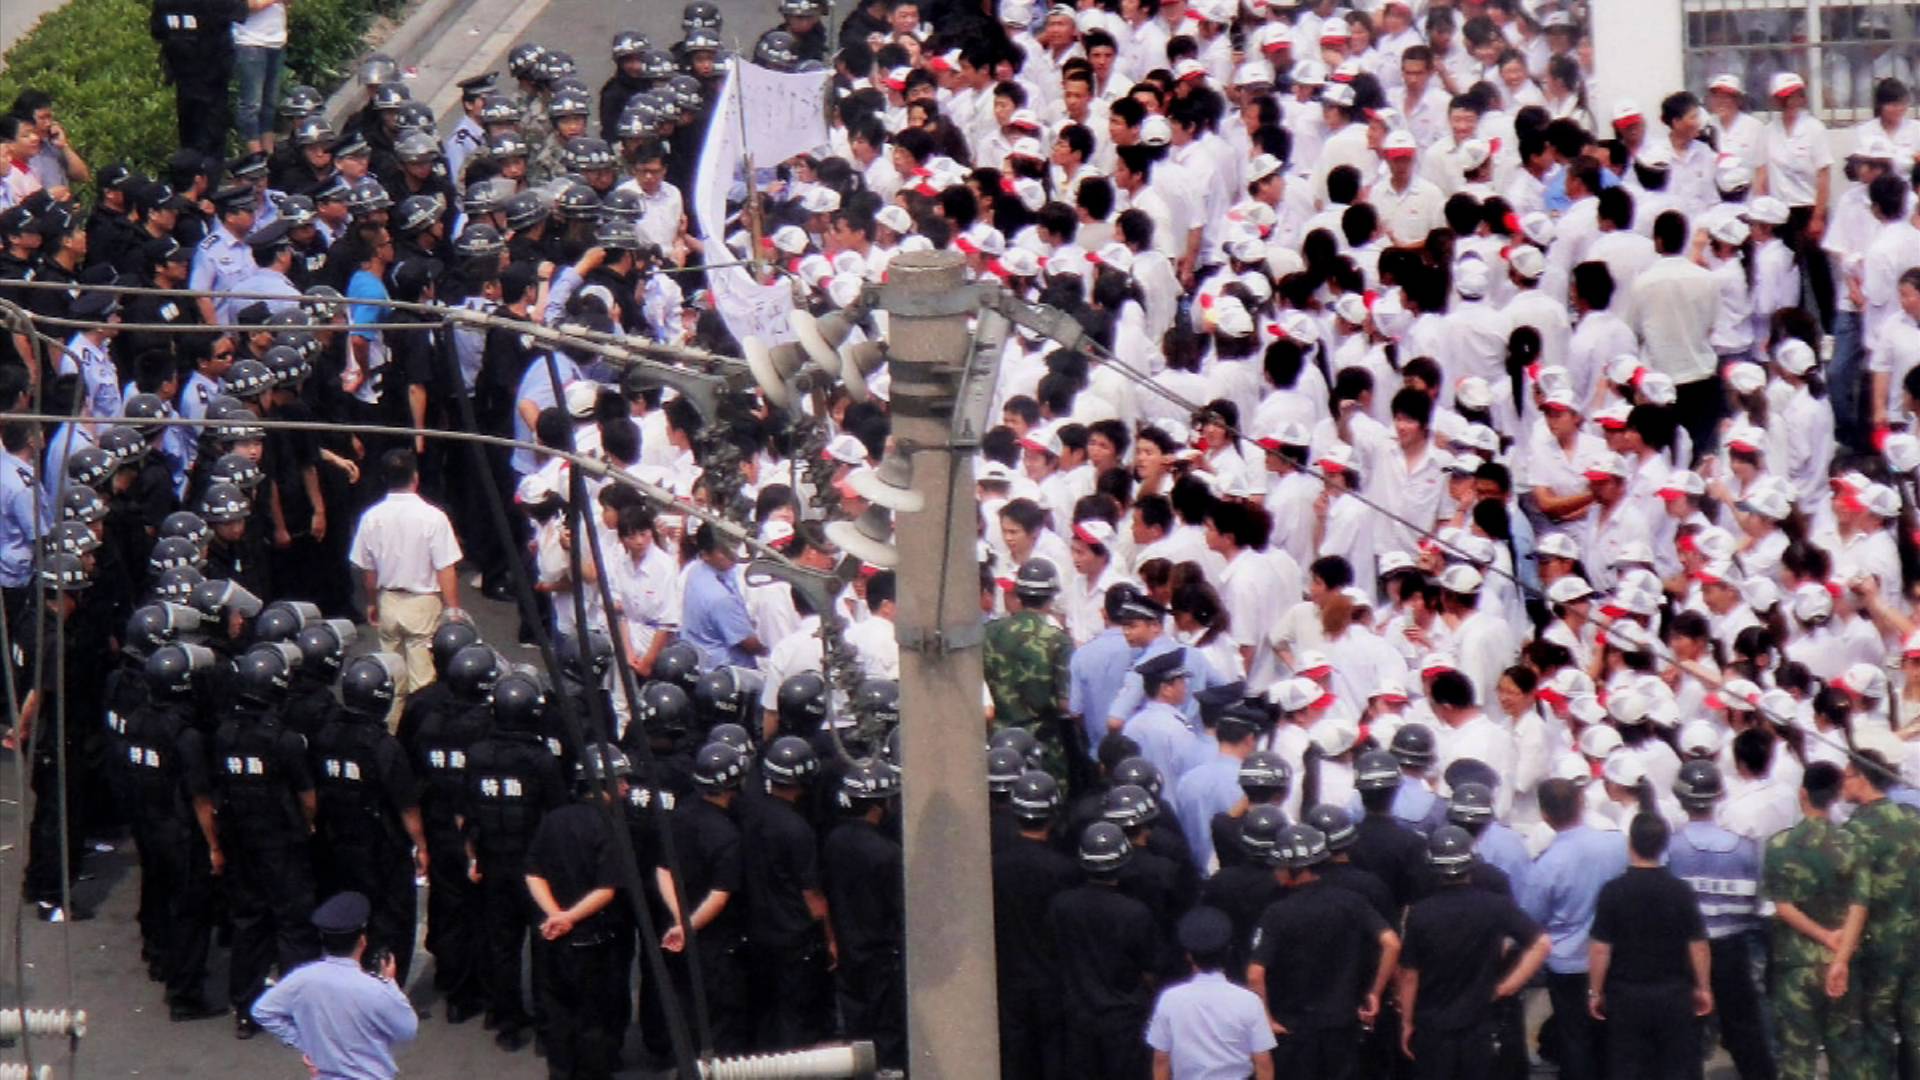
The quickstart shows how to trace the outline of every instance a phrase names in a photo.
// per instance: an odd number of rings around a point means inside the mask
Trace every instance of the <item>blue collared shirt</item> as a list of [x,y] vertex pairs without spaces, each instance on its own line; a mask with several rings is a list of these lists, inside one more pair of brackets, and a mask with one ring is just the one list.
[[[1135,667],[1147,660],[1177,649],[1183,650],[1183,667],[1187,673],[1187,696],[1178,708],[1190,732],[1198,732],[1201,728],[1195,694],[1228,681],[1220,676],[1199,650],[1181,645],[1169,635],[1163,634],[1134,654],[1130,665]],[[1131,668],[1124,676],[1120,690],[1109,707],[1107,715],[1128,719],[1142,707],[1146,700],[1142,677]]]
[[1534,863],[1521,896],[1522,908],[1547,932],[1552,944],[1546,968],[1556,974],[1585,973],[1588,969],[1588,943],[1598,895],[1604,884],[1623,873],[1627,865],[1626,837],[1620,832],[1596,830],[1583,825],[1559,832]]
[[1174,788],[1173,801],[1195,862],[1203,874],[1209,873],[1214,855],[1211,821],[1216,814],[1228,811],[1246,797],[1238,781],[1241,759],[1216,752],[1213,758],[1193,768],[1180,778]]
[[756,632],[735,574],[731,571],[723,574],[701,559],[690,568],[685,590],[680,637],[700,650],[704,668],[709,670],[726,665],[753,667],[755,658],[737,646]]
[[1140,744],[1140,754],[1159,769],[1165,784],[1173,784],[1197,763],[1202,748],[1175,707],[1161,701],[1151,701],[1140,708],[1123,726],[1122,734]]
[[31,583],[36,541],[44,530],[41,525],[42,515],[36,512],[37,487],[32,464],[10,454],[0,464],[0,586],[19,588]]
[[1145,1039],[1152,1048],[1168,1054],[1174,1080],[1238,1080],[1249,1075],[1252,1056],[1271,1050],[1277,1043],[1263,1006],[1255,993],[1230,982],[1219,970],[1196,973],[1189,981],[1167,988],[1160,996],[1149,1021]]
[[[513,422],[513,438],[525,442],[535,442],[535,433],[526,423],[518,407],[520,401],[532,402],[540,411],[560,403],[553,386],[554,380],[546,365],[545,354],[535,354],[517,386]],[[542,458],[532,450],[516,449],[511,456],[510,463],[513,470],[521,476],[538,471]],[[561,392],[570,383],[583,377],[576,363],[564,354],[553,353]]]
[[1506,873],[1515,898],[1523,895],[1533,864],[1532,858],[1522,837],[1510,827],[1497,821],[1488,824],[1476,840],[1475,851],[1485,863]]
[[405,995],[390,982],[364,973],[356,960],[348,957],[327,957],[297,968],[257,999],[250,1011],[261,1027],[310,1058],[319,1080],[389,1080],[398,1073],[391,1047],[414,1039],[419,1021]]
[[1109,626],[1085,645],[1074,650],[1069,664],[1070,680],[1069,711],[1081,717],[1090,748],[1096,748],[1108,732],[1107,719],[1111,714],[1111,707],[1133,663],[1133,651],[1119,628]]

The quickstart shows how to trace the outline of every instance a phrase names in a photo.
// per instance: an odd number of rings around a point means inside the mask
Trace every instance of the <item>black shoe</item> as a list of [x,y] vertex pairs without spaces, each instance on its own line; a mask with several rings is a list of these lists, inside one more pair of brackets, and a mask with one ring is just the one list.
[[484,586],[481,591],[482,595],[487,599],[499,602],[512,602],[515,598],[515,589],[510,581],[503,580],[490,583]]
[[166,981],[164,970],[158,964],[150,964],[147,969],[150,981],[161,983]]
[[[187,1022],[225,1016],[228,1010],[222,1006],[217,1006],[200,999],[183,999],[170,1004],[169,1011],[170,1020],[174,1022]],[[242,1038],[252,1037],[249,1035],[237,1035]],[[251,1024],[251,1020],[242,1023]]]
[[78,907],[67,909],[56,903],[42,901],[36,903],[36,914],[40,921],[50,923],[81,922],[91,920],[94,916],[90,910]]
[[252,1039],[262,1031],[261,1026],[250,1018],[243,1015],[236,1019],[235,1034],[236,1039],[244,1041]]
[[462,1024],[479,1014],[480,1010],[477,1006],[454,1002],[449,1002],[445,1011],[445,1021],[452,1025]]
[[529,1038],[524,1028],[518,1027],[505,1027],[495,1037],[495,1043],[501,1050],[511,1053],[516,1053],[527,1046]]

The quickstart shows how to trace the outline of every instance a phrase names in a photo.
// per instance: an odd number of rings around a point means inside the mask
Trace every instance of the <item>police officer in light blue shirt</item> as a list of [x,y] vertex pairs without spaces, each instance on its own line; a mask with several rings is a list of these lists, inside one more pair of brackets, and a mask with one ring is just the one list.
[[1123,680],[1121,688],[1108,710],[1110,729],[1115,722],[1125,723],[1148,699],[1139,672],[1140,663],[1169,653],[1179,657],[1178,665],[1186,672],[1186,691],[1174,706],[1190,733],[1199,733],[1198,707],[1193,694],[1227,682],[1215,670],[1200,651],[1180,644],[1164,632],[1165,608],[1144,593],[1136,593],[1120,606],[1120,622],[1127,642],[1134,647],[1133,670]]
[[[1215,815],[1227,812],[1246,798],[1240,784],[1240,765],[1256,747],[1257,734],[1265,727],[1263,716],[1235,704],[1221,709],[1213,725],[1216,752],[1173,782],[1172,800],[1197,868],[1206,876],[1212,872],[1215,855],[1211,823]],[[1203,714],[1215,711],[1203,708]]]
[[[236,291],[237,283],[255,267],[251,251],[245,240],[255,224],[256,194],[251,185],[228,186],[215,193],[213,199],[219,218],[219,226],[211,229],[197,247],[189,276],[189,288],[196,291]],[[195,300],[207,325],[232,324],[232,314],[242,302],[202,297]]]
[[1140,756],[1153,763],[1170,783],[1174,783],[1199,761],[1197,738],[1189,729],[1176,703],[1185,698],[1189,674],[1182,665],[1181,650],[1164,650],[1137,663],[1132,672],[1140,678],[1146,700],[1124,725],[1121,733],[1140,746]]
[[256,227],[247,237],[250,266],[237,280],[233,287],[236,292],[288,298],[265,301],[270,312],[276,314],[297,308],[301,293],[288,276],[295,257],[294,247],[290,236],[291,225],[283,218]]
[[34,426],[23,422],[0,424],[0,447],[4,447],[5,455],[0,461],[0,590],[6,597],[6,614],[10,619],[16,612],[17,604],[29,596],[36,542],[45,529],[47,503],[39,502],[34,465]]
[[1708,936],[1711,959],[1711,985],[1722,1040],[1742,1077],[1771,1076],[1774,1070],[1763,999],[1754,975],[1765,944],[1765,927],[1760,911],[1761,850],[1754,840],[1731,833],[1714,823],[1715,805],[1724,796],[1724,783],[1718,768],[1711,760],[1691,760],[1682,764],[1672,789],[1689,819],[1671,838],[1667,854],[1669,871],[1695,890]]
[[1223,971],[1231,951],[1233,928],[1230,918],[1217,908],[1203,906],[1186,913],[1178,924],[1176,936],[1195,974],[1187,981],[1169,987],[1159,996],[1147,1027],[1146,1040],[1154,1052],[1156,1074],[1176,1080],[1242,1080],[1251,1075],[1272,1075],[1271,1061],[1266,1055],[1277,1043],[1261,999],[1251,991],[1230,982]]
[[1095,749],[1110,730],[1107,722],[1112,706],[1132,666],[1134,650],[1127,642],[1118,621],[1121,607],[1137,588],[1127,582],[1110,586],[1103,600],[1106,627],[1085,645],[1074,650],[1069,663],[1069,711],[1081,719],[1090,750]]
[[725,666],[754,667],[756,658],[769,652],[758,637],[747,608],[736,569],[737,553],[733,541],[723,536],[710,522],[701,524],[694,535],[699,558],[687,573],[680,638],[700,650],[704,670]]
[[1554,838],[1536,860],[1520,897],[1521,908],[1546,931],[1552,944],[1546,966],[1546,983],[1552,1005],[1562,1074],[1570,1080],[1586,1080],[1597,1076],[1602,1053],[1600,1030],[1588,1011],[1589,937],[1599,894],[1605,884],[1624,873],[1628,863],[1624,833],[1592,829],[1582,823],[1583,802],[1579,788],[1570,781],[1556,778],[1545,781],[1538,788],[1539,807],[1546,823],[1555,830]]
[[328,1080],[389,1080],[397,1074],[392,1048],[416,1037],[419,1017],[395,981],[395,963],[391,953],[375,958],[377,971],[362,969],[370,904],[364,895],[350,891],[334,896],[316,908],[311,918],[321,937],[323,957],[294,969],[257,999],[251,1009],[254,1021],[281,1041],[303,1053],[314,1076]]
[[[80,377],[92,416],[104,417],[119,416],[122,402],[118,371],[108,351],[107,341],[118,332],[112,328],[78,331],[70,340],[57,365],[58,374],[76,374]],[[120,306],[114,294],[98,291],[83,291],[71,307],[72,318],[107,324],[118,320]]]

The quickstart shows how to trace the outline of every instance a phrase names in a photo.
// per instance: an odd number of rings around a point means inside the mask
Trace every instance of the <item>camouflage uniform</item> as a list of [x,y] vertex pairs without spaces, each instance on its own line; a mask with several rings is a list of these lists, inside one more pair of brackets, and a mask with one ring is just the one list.
[[1863,1023],[1863,1077],[1892,1077],[1897,1069],[1902,1077],[1920,1076],[1920,973],[1913,968],[1916,947],[1920,947],[1920,813],[1883,797],[1859,807],[1845,826],[1859,853],[1868,912],[1863,939],[1852,970],[1860,985],[1856,994]]
[[1041,767],[1063,785],[1068,783],[1067,749],[1060,736],[1070,688],[1069,662],[1073,647],[1067,633],[1040,611],[1023,610],[989,624],[985,630],[983,663],[985,679],[995,710],[995,730],[1015,726],[1027,729],[1038,741],[1042,756]]
[[529,147],[544,147],[552,138],[553,124],[548,112],[547,98],[538,93],[529,93],[520,100],[522,117],[519,127],[521,136]]
[[528,184],[537,185],[567,172],[563,156],[564,151],[563,142],[557,134],[549,134],[545,141],[535,151],[529,161],[527,174]]
[[[1824,980],[1832,952],[1775,917],[1771,925],[1772,974],[1770,996],[1779,1046],[1778,1067],[1781,1080],[1814,1080],[1822,1045],[1826,1048],[1832,1078],[1858,1075],[1863,1044],[1858,1008],[1858,980],[1850,982],[1848,993],[1837,1001],[1826,996]],[[1791,903],[1824,928],[1839,929],[1851,904],[1864,903],[1865,891],[1858,849],[1851,833],[1824,818],[1810,818],[1768,839],[1761,882],[1764,894],[1776,903]]]

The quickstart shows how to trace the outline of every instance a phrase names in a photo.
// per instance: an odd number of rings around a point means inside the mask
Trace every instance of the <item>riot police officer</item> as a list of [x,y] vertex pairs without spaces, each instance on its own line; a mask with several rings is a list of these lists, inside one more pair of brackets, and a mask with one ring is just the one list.
[[1351,855],[1354,864],[1375,874],[1386,884],[1398,907],[1404,908],[1418,896],[1424,863],[1424,843],[1419,834],[1396,817],[1392,809],[1401,783],[1401,763],[1388,751],[1371,751],[1360,756],[1355,766],[1355,786],[1365,814],[1356,826],[1357,836]]
[[1032,1080],[1062,1076],[1061,1008],[1057,950],[1047,919],[1047,909],[1056,895],[1076,884],[1080,876],[1071,859],[1054,848],[1051,833],[1062,803],[1059,785],[1049,773],[1028,769],[1009,786],[1006,806],[1018,832],[993,854],[994,921],[1000,1023],[1002,1076],[1011,1080]]
[[428,860],[429,889],[425,946],[435,959],[435,986],[447,999],[445,1018],[451,1024],[463,1023],[482,1008],[485,996],[480,976],[484,918],[479,889],[468,876],[469,862],[461,826],[467,800],[469,756],[473,747],[488,731],[491,711],[488,700],[498,677],[498,661],[492,649],[477,641],[461,648],[449,659],[435,683],[409,698],[408,715],[412,715],[418,699],[434,692],[439,704],[421,707],[425,714],[405,740],[415,775],[423,781],[421,808]]
[[1209,823],[1215,853],[1221,869],[1254,861],[1263,876],[1271,876],[1264,862],[1264,848],[1258,858],[1240,840],[1252,808],[1265,805],[1283,806],[1291,787],[1291,767],[1283,756],[1271,750],[1255,750],[1242,760],[1238,772],[1238,783],[1247,800],[1246,808],[1237,814],[1231,811],[1216,814]]
[[[316,622],[299,630],[292,640],[301,653],[302,660],[294,675],[292,689],[282,720],[287,726],[310,739],[326,724],[338,715],[339,707],[333,696],[333,688],[344,664],[346,647],[354,640],[356,629],[350,621],[337,619]],[[327,889],[328,894],[339,890]]]
[[318,942],[310,921],[315,895],[309,840],[316,812],[316,797],[304,739],[281,723],[280,715],[300,653],[296,647],[283,643],[256,645],[238,658],[232,680],[234,706],[212,738],[220,833],[211,856],[216,872],[225,874],[233,929],[228,995],[237,1015],[236,1036],[246,1040],[260,1031],[248,1012],[276,961],[282,973],[318,956]]
[[[525,854],[543,815],[566,803],[567,793],[559,762],[540,733],[549,697],[533,674],[513,672],[496,681],[492,698],[493,732],[474,743],[467,759],[467,841],[475,859],[469,875],[480,884],[486,929],[486,981],[489,1026],[497,1029],[496,1044],[512,1053],[525,1046],[531,1021],[521,991],[521,953],[537,915],[524,885]],[[543,961],[536,951],[536,965]]]
[[107,779],[123,812],[134,825],[134,839],[143,870],[137,920],[142,934],[142,956],[152,977],[161,975],[165,928],[161,917],[166,897],[143,871],[149,857],[139,827],[140,800],[133,781],[141,759],[128,751],[127,734],[129,727],[152,700],[146,669],[153,652],[177,639],[174,611],[184,620],[198,621],[192,610],[173,605],[151,604],[137,609],[128,621],[122,640],[121,663],[108,677],[105,692],[104,732],[109,749]]
[[1550,941],[1510,898],[1470,886],[1474,838],[1457,824],[1438,828],[1428,842],[1428,860],[1438,884],[1433,894],[1412,906],[1407,915],[1405,945],[1401,955],[1398,999],[1415,1003],[1411,1014],[1402,1014],[1398,1036],[1401,1049],[1412,1058],[1414,1076],[1426,1080],[1485,1077],[1494,1074],[1496,1032],[1503,1003],[1519,992],[1547,958]]
[[547,954],[535,980],[550,1075],[591,1080],[610,1078],[618,1066],[625,1011],[628,952],[614,945],[628,927],[626,911],[618,901],[620,856],[615,846],[626,841],[614,827],[608,809],[625,801],[632,771],[624,755],[610,743],[596,742],[583,747],[574,775],[578,801],[550,812],[541,821],[527,852],[525,882],[541,921],[536,950]]
[[[661,946],[674,955],[696,949],[700,976],[704,987],[715,1049],[724,1053],[745,1048],[751,1040],[746,964],[744,871],[740,832],[730,814],[746,771],[740,751],[724,743],[712,742],[698,750],[692,774],[697,793],[672,814],[673,840],[678,863],[678,878],[664,866],[656,872],[656,885],[668,910],[669,922]],[[683,960],[672,966],[684,1000],[691,987],[692,969]]]
[[211,930],[210,913],[213,883],[212,853],[217,847],[208,733],[199,723],[195,705],[196,675],[213,665],[213,653],[198,645],[162,643],[142,665],[148,699],[127,718],[123,736],[141,872],[142,908],[153,907],[150,971],[157,971],[164,986],[171,1020],[186,1021],[223,1015],[226,1009],[208,1003],[203,995]]
[[1139,851],[1117,824],[1100,820],[1087,826],[1079,840],[1077,861],[1087,880],[1057,895],[1049,906],[1047,920],[1059,950],[1065,1024],[1067,1075],[1139,1078],[1148,1075],[1148,1055],[1143,1036],[1152,999],[1151,976],[1160,964],[1164,945],[1149,907],[1119,890],[1119,875]]
[[1221,867],[1203,886],[1201,904],[1225,912],[1234,925],[1233,954],[1227,967],[1236,982],[1244,973],[1247,947],[1259,918],[1280,892],[1268,858],[1281,830],[1289,823],[1281,806],[1275,802],[1252,806],[1239,821],[1236,831],[1241,852],[1232,863],[1223,860]]
[[389,652],[360,656],[347,664],[341,678],[341,707],[311,741],[310,754],[317,791],[316,833],[321,840],[323,887],[328,894],[351,890],[366,896],[372,908],[367,933],[370,948],[388,950],[394,958],[398,982],[405,983],[413,955],[417,876],[425,876],[429,868],[429,851],[423,829],[415,777],[398,739],[388,732],[385,721],[394,704],[399,677],[405,673],[405,660]]
[[35,799],[30,825],[24,891],[43,921],[56,922],[92,917],[88,911],[67,909],[64,894],[79,871],[81,852],[78,809],[79,782],[62,782],[63,761],[79,762],[85,729],[80,712],[69,708],[75,687],[85,676],[75,669],[62,672],[55,653],[63,647],[84,656],[85,647],[71,636],[78,621],[79,599],[91,582],[80,556],[66,553],[43,554],[38,582],[46,597],[36,619],[25,619],[12,638],[18,666],[14,686],[24,688],[17,725],[4,742],[8,747],[30,755],[30,783]]
[[841,779],[842,794],[848,801],[851,813],[828,835],[823,854],[827,877],[828,905],[840,954],[838,973],[842,1016],[849,1036],[872,1039],[881,1067],[902,1068],[905,1062],[904,887],[901,843],[886,828],[899,792],[899,774],[892,765],[871,758],[850,768]]
[[436,679],[424,687],[411,691],[407,696],[396,733],[404,746],[412,747],[415,733],[428,715],[448,705],[452,699],[452,692],[445,684],[448,669],[455,656],[467,646],[480,643],[482,638],[472,623],[464,620],[452,620],[439,627],[430,640],[430,652]]
[[788,1049],[816,1044],[832,1032],[830,965],[834,946],[819,861],[819,842],[813,827],[804,815],[809,786],[819,771],[819,762],[811,746],[799,736],[786,735],[773,741],[758,765],[770,796],[744,823],[742,850],[751,977],[757,1001],[754,1010],[759,1019],[758,1044],[765,1049]]

